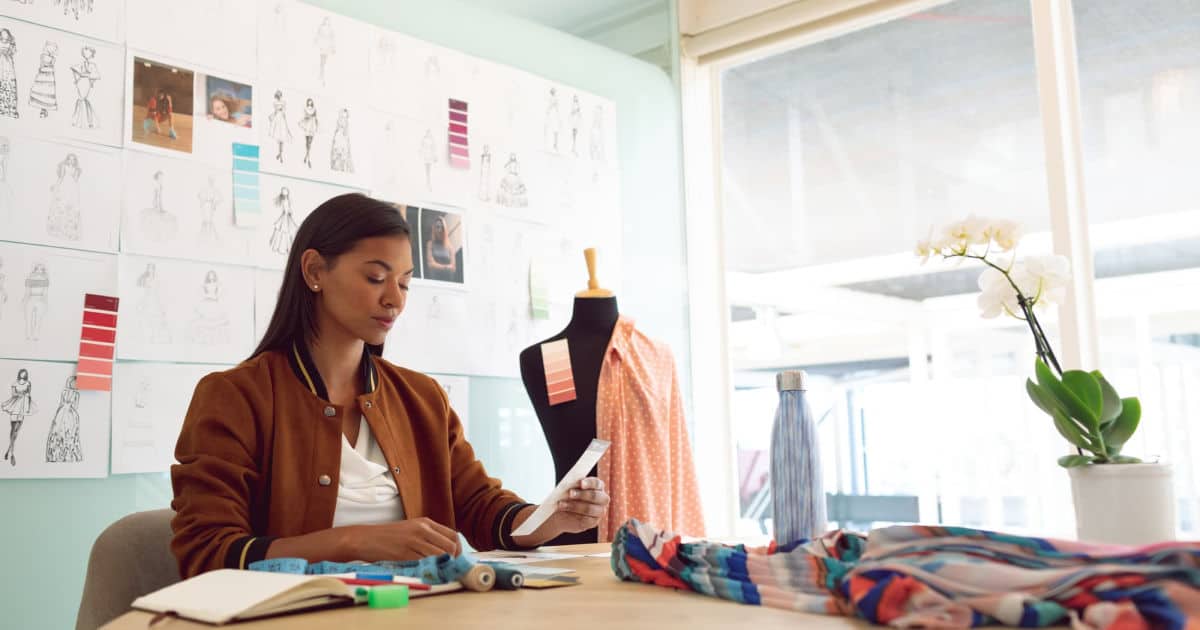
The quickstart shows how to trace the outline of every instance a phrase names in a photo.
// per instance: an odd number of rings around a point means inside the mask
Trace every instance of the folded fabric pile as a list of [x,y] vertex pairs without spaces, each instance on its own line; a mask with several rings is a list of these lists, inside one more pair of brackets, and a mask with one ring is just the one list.
[[898,526],[873,530],[868,536],[835,530],[818,539],[756,549],[708,542],[683,543],[678,535],[631,520],[622,526],[613,540],[612,567],[618,578],[687,590],[744,603],[823,614],[853,616],[893,627],[954,628],[999,624],[1026,627],[1044,627],[1070,622],[1076,629],[1164,628],[1174,630],[1200,630],[1200,543],[1170,542],[1135,548],[1016,536],[960,527]]
[[314,575],[359,573],[400,576],[418,578],[428,584],[443,584],[460,580],[474,565],[473,561],[466,556],[453,557],[448,554],[443,554],[410,561],[380,561],[369,563],[347,563],[324,561],[311,563],[302,558],[271,558],[251,563],[247,568],[254,571]]

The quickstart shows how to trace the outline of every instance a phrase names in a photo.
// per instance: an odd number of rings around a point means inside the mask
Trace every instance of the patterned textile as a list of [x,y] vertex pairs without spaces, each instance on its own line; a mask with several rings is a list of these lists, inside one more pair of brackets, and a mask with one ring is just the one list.
[[1016,536],[960,527],[900,526],[874,530],[868,536],[837,530],[816,539],[758,549],[707,542],[683,543],[680,537],[632,520],[622,526],[613,542],[612,567],[618,578],[693,591],[738,602],[822,614],[852,616],[892,627],[956,628],[1000,624],[1024,627],[1043,627],[1070,622],[1077,629],[1117,630],[1149,628],[1200,630],[1200,542],[1169,542],[1135,548]]

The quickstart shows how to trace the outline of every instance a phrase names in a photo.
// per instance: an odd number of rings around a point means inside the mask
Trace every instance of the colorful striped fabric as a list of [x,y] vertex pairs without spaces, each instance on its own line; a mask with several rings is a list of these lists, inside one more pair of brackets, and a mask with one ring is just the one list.
[[631,519],[619,529],[613,543],[612,566],[618,578],[691,591],[740,602],[821,614],[852,616],[892,627],[956,628],[999,624],[1024,627],[1043,627],[1070,623],[1076,628],[1116,630],[1151,628],[1200,630],[1200,543],[1171,542],[1135,548],[1016,536],[960,527],[900,526],[874,530],[868,536],[837,530],[813,540],[759,548],[704,542],[683,543],[680,537]]

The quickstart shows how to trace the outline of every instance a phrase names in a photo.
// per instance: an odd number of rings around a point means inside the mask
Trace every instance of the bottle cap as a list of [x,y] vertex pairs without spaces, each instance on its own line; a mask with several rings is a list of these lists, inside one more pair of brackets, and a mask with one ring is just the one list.
[[807,389],[807,375],[805,371],[801,370],[787,371],[777,373],[777,389],[779,392],[788,391],[803,391]]
[[367,595],[368,607],[373,609],[388,608],[398,608],[407,607],[409,603],[409,589],[407,585],[398,584],[394,585],[376,586],[367,590]]

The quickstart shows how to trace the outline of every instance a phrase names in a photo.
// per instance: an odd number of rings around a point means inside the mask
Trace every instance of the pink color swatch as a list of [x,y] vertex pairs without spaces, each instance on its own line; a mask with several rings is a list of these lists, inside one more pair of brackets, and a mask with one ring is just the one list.
[[576,393],[573,380],[568,343],[566,339],[549,342],[541,345],[549,400],[549,404],[552,406],[576,400]]

